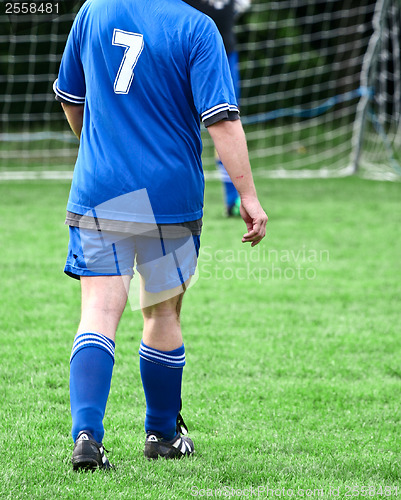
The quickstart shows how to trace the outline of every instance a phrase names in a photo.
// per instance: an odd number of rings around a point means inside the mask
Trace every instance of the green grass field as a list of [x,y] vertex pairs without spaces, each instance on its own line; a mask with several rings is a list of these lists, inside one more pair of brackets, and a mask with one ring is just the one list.
[[80,312],[79,283],[62,275],[68,232],[63,223],[69,184],[56,182],[0,183],[1,286],[0,443],[0,499],[176,499],[217,496],[228,498],[301,498],[401,498],[401,323],[400,312],[401,230],[401,183],[377,183],[354,178],[326,180],[257,180],[260,197],[270,218],[267,238],[255,249],[241,245],[242,222],[223,218],[220,183],[212,181],[207,184],[205,221],[198,280],[185,297],[182,319],[187,355],[183,389],[183,414],[196,445],[197,457],[184,461],[147,463],[143,458],[145,404],[139,376],[138,348],[141,334],[141,315],[127,307],[119,328],[114,375],[105,421],[105,445],[117,469],[110,473],[73,473],[70,465],[71,449],[68,379],[70,351]]

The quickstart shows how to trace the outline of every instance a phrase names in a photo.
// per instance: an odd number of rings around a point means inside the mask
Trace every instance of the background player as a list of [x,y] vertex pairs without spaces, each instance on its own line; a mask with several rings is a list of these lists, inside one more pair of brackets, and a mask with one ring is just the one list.
[[[236,38],[234,30],[236,17],[246,11],[250,7],[251,0],[185,0],[186,2],[207,15],[213,19],[222,36],[228,59],[237,99],[239,102],[240,94],[240,80],[238,64],[238,53],[236,49]],[[217,154],[216,159],[216,165],[220,172],[222,182],[224,187],[224,191],[226,214],[229,216],[236,216],[240,215],[239,209],[240,205],[240,198],[236,189],[221,160]]]
[[258,201],[249,163],[245,137],[239,118],[237,104],[224,48],[215,26],[210,19],[179,0],[87,0],[76,17],[67,43],[54,89],[72,129],[81,140],[67,207],[67,222],[70,227],[70,242],[65,272],[81,281],[82,313],[70,360],[70,395],[74,448],[72,461],[74,469],[110,466],[102,445],[104,433],[103,420],[113,372],[116,330],[127,300],[127,292],[133,271],[134,259],[142,281],[143,336],[140,348],[140,371],[146,399],[146,437],[144,453],[147,458],[174,458],[193,454],[194,446],[190,439],[181,435],[180,411],[182,374],[185,358],[180,322],[180,309],[187,282],[194,272],[202,217],[204,182],[201,161],[200,118],[207,128],[241,198],[241,214],[248,228],[241,240],[254,246],[264,238],[267,217]]

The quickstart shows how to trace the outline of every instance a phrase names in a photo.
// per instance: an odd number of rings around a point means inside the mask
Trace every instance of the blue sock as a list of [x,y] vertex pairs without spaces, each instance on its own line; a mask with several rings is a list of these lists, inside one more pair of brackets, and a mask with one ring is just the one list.
[[225,193],[225,198],[226,206],[228,207],[232,207],[235,203],[239,195],[233,183],[230,181],[231,182],[226,182],[224,183]]
[[225,203],[227,207],[232,207],[235,203],[239,195],[226,170],[222,162],[218,159],[216,161],[216,165],[220,172],[221,179],[224,187]]
[[77,334],[74,340],[70,362],[70,397],[72,421],[72,435],[74,442],[80,431],[85,430],[90,431],[97,442],[102,442],[104,434],[103,420],[110,388],[114,361],[114,353],[115,345],[113,341],[107,337],[98,333],[87,333]]
[[146,401],[145,432],[155,432],[165,439],[170,440],[174,438],[176,434],[176,420],[180,410],[181,396],[181,387],[183,368],[185,364],[185,352],[184,345],[177,349],[171,351],[165,352],[146,346],[142,340],[139,352],[140,358],[140,370]]

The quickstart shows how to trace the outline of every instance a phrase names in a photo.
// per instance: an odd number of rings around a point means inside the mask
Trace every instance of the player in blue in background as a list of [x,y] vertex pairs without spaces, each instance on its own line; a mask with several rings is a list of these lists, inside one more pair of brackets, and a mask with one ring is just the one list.
[[133,272],[134,259],[143,284],[141,300],[144,325],[140,351],[140,370],[146,401],[145,432],[145,458],[179,458],[194,453],[193,441],[182,434],[185,426],[180,415],[182,374],[185,363],[185,352],[180,324],[180,312],[183,295],[196,265],[203,210],[204,181],[201,160],[200,120],[208,128],[217,150],[241,197],[241,214],[248,228],[241,240],[255,246],[265,235],[267,217],[258,200],[250,168],[245,137],[239,118],[236,98],[221,37],[212,21],[180,0],[87,0],[76,17],[69,36],[54,89],[73,131],[81,139],[67,209],[70,240],[65,272],[81,282],[82,312],[70,359],[70,397],[74,446],[72,460],[74,469],[110,468],[102,443],[104,435],[103,419],[110,388],[114,363],[116,330],[127,301],[127,293]]
[[[236,17],[246,11],[250,7],[251,0],[183,0],[187,3],[209,16],[214,21],[222,36],[228,59],[236,95],[238,102],[240,98],[240,83],[238,53],[236,49],[236,38],[234,30]],[[224,193],[226,213],[229,216],[239,216],[240,198],[236,189],[218,155],[216,158],[216,165],[219,170],[224,189]]]

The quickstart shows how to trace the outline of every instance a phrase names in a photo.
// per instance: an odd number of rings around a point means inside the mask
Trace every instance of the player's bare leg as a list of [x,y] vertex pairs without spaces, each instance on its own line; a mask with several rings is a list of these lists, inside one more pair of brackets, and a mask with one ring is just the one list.
[[115,336],[117,327],[126,304],[130,279],[129,276],[98,276],[94,277],[81,277],[82,303],[81,319],[72,350],[70,369],[70,391],[71,411],[73,423],[72,434],[75,443],[72,460],[74,469],[92,469],[97,467],[108,469],[111,465],[105,456],[102,441],[104,434],[103,420],[109,393],[114,363]]
[[164,351],[170,351],[178,348],[182,345],[183,341],[181,329],[180,318],[183,296],[188,283],[167,291],[168,292],[150,293],[145,290],[143,280],[141,280],[141,305],[144,322],[143,335],[143,342],[150,347]]
[[78,329],[78,333],[82,333],[92,331],[100,333],[115,341],[115,336],[117,327],[127,302],[128,293],[130,282],[130,276],[97,276],[93,277],[81,277],[81,294],[82,298],[81,313],[81,320]]
[[144,453],[147,459],[156,459],[160,456],[167,458],[180,458],[184,456],[191,455],[194,451],[193,443],[189,438],[181,436],[182,428],[180,424],[181,390],[182,373],[185,362],[185,351],[182,339],[180,320],[180,315],[185,285],[174,289],[175,295],[166,299],[162,291],[159,299],[165,299],[155,303],[155,294],[149,294],[144,289],[142,281],[141,296],[142,311],[144,322],[143,337],[140,350],[140,365],[142,381],[145,393],[147,409],[146,408],[145,428],[147,435]]

